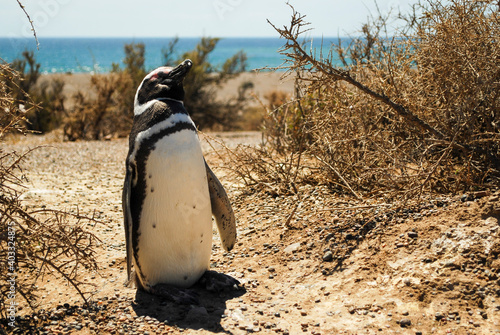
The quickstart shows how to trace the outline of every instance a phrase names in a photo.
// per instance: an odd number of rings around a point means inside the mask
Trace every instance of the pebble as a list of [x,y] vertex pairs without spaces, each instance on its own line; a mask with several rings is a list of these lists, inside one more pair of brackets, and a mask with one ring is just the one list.
[[297,252],[301,245],[300,242],[299,242],[290,245],[284,249],[284,252],[287,253],[292,253]]
[[411,320],[406,318],[405,319],[401,319],[399,322],[400,326],[403,327],[407,327],[411,326]]
[[331,251],[327,251],[323,256],[323,261],[327,262],[331,262],[333,259],[333,253]]

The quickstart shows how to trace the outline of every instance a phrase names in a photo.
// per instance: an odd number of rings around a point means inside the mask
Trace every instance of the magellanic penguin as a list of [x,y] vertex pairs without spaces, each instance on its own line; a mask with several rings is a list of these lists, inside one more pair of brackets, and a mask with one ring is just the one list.
[[[135,280],[138,288],[161,295],[165,287],[189,288],[208,272],[212,245],[212,214],[215,219],[224,250],[231,250],[236,240],[236,229],[234,213],[224,188],[205,162],[195,125],[184,107],[184,92],[182,81],[193,65],[189,59],[174,68],[161,67],[151,72],[144,78],[137,91],[134,104],[134,118],[129,140],[129,150],[126,162],[126,173],[123,191],[123,205],[127,258],[127,272],[129,281]],[[236,284],[234,278],[229,284]]]

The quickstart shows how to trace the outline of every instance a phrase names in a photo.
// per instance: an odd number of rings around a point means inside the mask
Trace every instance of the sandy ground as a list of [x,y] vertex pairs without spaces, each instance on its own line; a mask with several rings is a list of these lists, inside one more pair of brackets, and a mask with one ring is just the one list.
[[[254,333],[271,334],[500,334],[500,192],[487,192],[432,198],[414,207],[384,206],[340,197],[321,187],[300,187],[301,198],[276,196],[253,191],[228,174],[224,151],[215,144],[216,153],[204,138],[202,143],[206,159],[226,188],[233,203],[238,225],[238,241],[233,251],[227,254],[222,251],[215,228],[211,268],[237,278],[244,286],[241,290],[216,294],[194,287],[200,297],[200,306],[180,306],[123,285],[126,277],[125,248],[121,208],[121,193],[127,144],[126,139],[103,142],[85,142],[63,143],[56,134],[42,137],[29,137],[2,145],[5,150],[25,151],[30,147],[47,143],[33,152],[25,161],[24,170],[28,181],[22,197],[27,205],[74,211],[89,215],[95,213],[100,223],[87,226],[103,241],[98,250],[99,272],[82,274],[87,280],[95,284],[92,307],[85,307],[68,284],[48,274],[38,283],[42,312],[35,316],[25,307],[19,313],[29,315],[19,333],[64,334],[242,334]],[[232,147],[239,143],[255,145],[260,142],[260,133],[209,134]],[[38,330],[28,330],[28,323],[35,324]],[[3,331],[11,333],[12,329],[4,327]]]

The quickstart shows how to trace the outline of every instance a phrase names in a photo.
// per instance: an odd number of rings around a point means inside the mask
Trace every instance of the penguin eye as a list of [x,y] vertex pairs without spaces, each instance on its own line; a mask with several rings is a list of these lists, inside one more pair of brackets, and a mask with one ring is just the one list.
[[164,79],[168,78],[168,76],[172,69],[163,67],[164,68],[157,69],[155,72],[151,73],[148,79],[148,81],[155,81]]

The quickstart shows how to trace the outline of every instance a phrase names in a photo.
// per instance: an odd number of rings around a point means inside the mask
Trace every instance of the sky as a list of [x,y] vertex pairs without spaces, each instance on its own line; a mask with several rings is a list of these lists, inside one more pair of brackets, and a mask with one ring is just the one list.
[[[279,27],[290,24],[292,9],[282,0],[141,0],[21,0],[32,20],[39,37],[175,37],[274,37],[278,36],[267,20]],[[354,35],[371,14],[377,13],[374,0],[289,0],[299,13],[306,15],[306,20],[311,23],[311,36],[343,36]],[[0,11],[0,37],[32,37],[30,25],[16,0],[1,0]],[[382,13],[387,13],[390,9],[406,12],[415,0],[378,0],[377,4]]]

